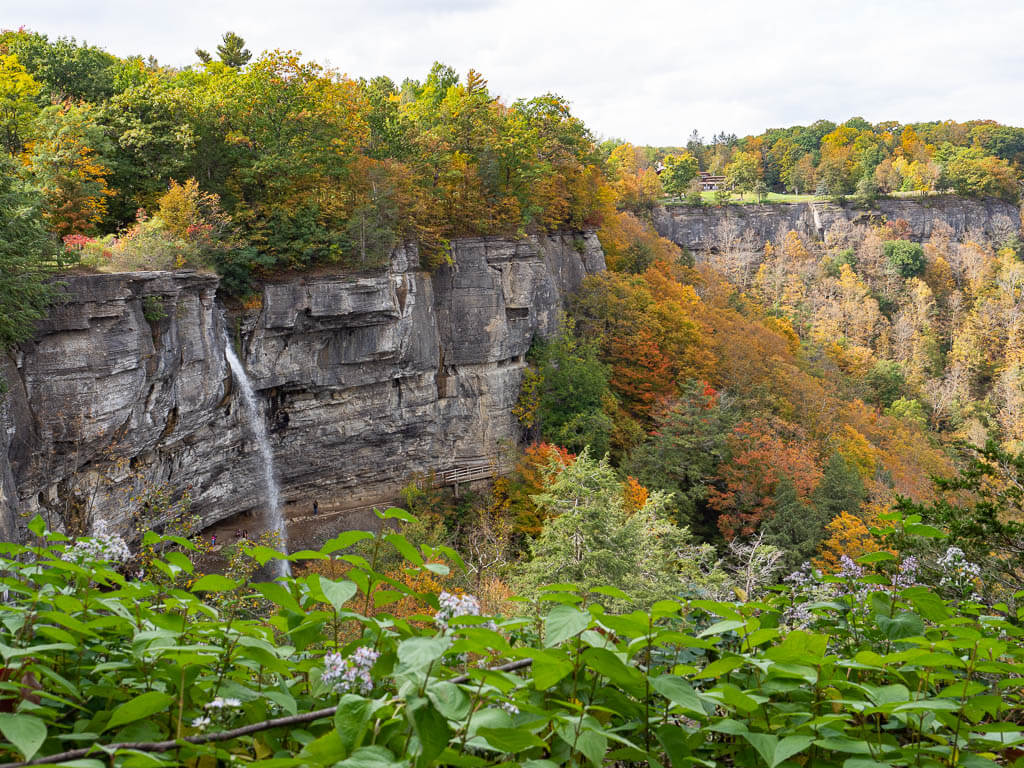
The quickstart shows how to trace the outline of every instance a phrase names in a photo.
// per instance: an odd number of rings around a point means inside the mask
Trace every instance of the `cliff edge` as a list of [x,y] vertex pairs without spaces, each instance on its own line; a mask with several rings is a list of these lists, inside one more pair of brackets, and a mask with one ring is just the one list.
[[152,492],[176,499],[187,493],[204,526],[262,506],[261,468],[224,356],[225,335],[236,345],[256,391],[267,426],[285,504],[305,508],[315,497],[323,508],[347,509],[392,500],[412,474],[506,471],[508,447],[520,438],[513,410],[533,337],[553,334],[566,296],[578,289],[585,275],[604,270],[604,257],[594,232],[579,232],[510,240],[488,238],[455,240],[452,263],[430,274],[420,269],[415,247],[397,248],[387,269],[356,273],[293,276],[265,285],[254,308],[225,313],[217,299],[218,278],[187,272],[153,272],[72,276],[67,281],[67,300],[53,310],[33,340],[4,360],[0,371],[11,387],[0,409],[0,537],[19,539],[30,516],[41,512],[55,528],[99,519],[125,533],[144,515],[147,525],[160,526],[163,506]]

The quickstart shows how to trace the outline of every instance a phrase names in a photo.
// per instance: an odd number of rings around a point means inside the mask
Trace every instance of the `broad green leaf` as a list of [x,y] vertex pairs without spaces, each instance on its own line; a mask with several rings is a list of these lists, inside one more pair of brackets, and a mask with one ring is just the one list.
[[213,592],[229,591],[234,589],[238,586],[237,582],[219,574],[208,574],[195,581],[191,586],[191,591],[196,592],[200,592],[204,591]]
[[327,766],[334,764],[346,756],[346,750],[337,729],[332,729],[315,740],[305,745],[299,753],[299,757],[304,757],[316,764]]
[[113,710],[110,718],[103,731],[111,730],[122,725],[154,715],[165,710],[175,700],[173,696],[155,691],[151,691],[140,695],[118,706]]
[[451,736],[451,731],[444,716],[434,708],[427,699],[410,700],[409,709],[414,726],[415,732],[421,744],[421,749],[416,761],[416,765],[423,768],[431,763],[444,749],[447,745]]
[[397,758],[383,746],[373,745],[359,748],[348,758],[336,764],[336,768],[407,768],[408,762]]
[[742,629],[746,626],[746,621],[727,619],[715,623],[710,626],[698,634],[697,637],[700,638],[732,632]]
[[534,747],[545,747],[545,742],[529,731],[515,728],[485,728],[478,729],[477,735],[482,737],[494,748],[504,753],[516,753]]
[[344,604],[356,594],[358,590],[356,584],[351,581],[336,581],[320,576],[319,581],[319,585],[328,601],[336,612],[342,610]]
[[603,732],[599,722],[590,716],[583,716],[583,725],[577,731],[576,722],[566,722],[560,723],[555,726],[556,733],[568,744],[583,754],[594,766],[601,766],[607,749],[608,738]]
[[424,562],[423,558],[413,545],[401,534],[388,534],[384,538],[394,546],[397,551],[401,554],[406,561],[418,566],[422,566]]
[[719,659],[709,664],[695,676],[699,678],[716,678],[728,673],[743,665],[743,658],[735,656],[731,656]]
[[550,612],[544,621],[545,633],[545,647],[551,647],[556,646],[568,639],[580,633],[590,625],[591,619],[590,615],[570,605],[557,605]]
[[178,568],[185,573],[192,573],[194,569],[192,562],[185,554],[175,551],[169,551],[164,557],[165,561]]
[[687,732],[675,724],[666,724],[658,728],[655,732],[656,737],[670,759],[673,768],[689,768],[692,764],[689,758],[692,751],[687,742]]
[[30,715],[17,713],[18,714],[0,713],[0,733],[21,752],[25,760],[31,760],[47,738],[47,728],[43,720]]
[[451,642],[449,638],[435,637],[413,637],[402,641],[398,647],[398,657],[401,662],[412,668],[421,669],[428,667],[445,653]]
[[650,680],[651,686],[659,693],[690,714],[701,717],[706,716],[706,712],[700,699],[692,687],[686,681],[679,677],[665,674]]
[[267,599],[289,612],[301,615],[305,613],[303,609],[298,603],[295,598],[281,583],[275,582],[259,582],[253,586],[259,592]]
[[573,670],[573,664],[562,655],[537,649],[528,649],[529,657],[533,659],[532,670],[534,685],[537,690],[546,690],[556,684]]
[[627,665],[614,653],[606,649],[590,647],[582,653],[582,658],[585,664],[617,685],[633,693],[642,694],[644,685],[644,676],[636,669]]
[[807,748],[813,742],[813,737],[806,735],[791,735],[780,740],[778,736],[770,734],[748,732],[743,734],[744,738],[753,746],[767,763],[769,768],[773,768],[783,761]]
[[867,553],[858,557],[857,562],[864,565],[895,560],[897,556],[892,553],[887,551],[876,551]]
[[404,522],[411,523],[417,522],[417,518],[408,512],[399,508],[391,507],[384,511],[383,513],[377,511],[377,514],[380,518],[385,520],[396,519]]
[[43,518],[37,513],[28,524],[28,530],[38,537],[42,536],[46,529],[46,524]]
[[806,663],[822,658],[826,652],[828,641],[828,635],[808,632],[801,630],[793,630],[787,634],[783,642],[776,646],[766,649],[764,656],[775,661],[784,662]]
[[930,587],[917,586],[904,589],[900,594],[909,601],[922,616],[932,622],[940,622],[950,617],[950,613],[945,603]]
[[273,559],[281,559],[285,556],[278,551],[269,547],[259,545],[244,548],[245,554],[253,558],[261,567],[269,561]]
[[363,540],[373,538],[373,534],[365,531],[346,531],[331,539],[326,542],[320,551],[328,555],[340,550],[346,549]]
[[442,715],[452,721],[462,721],[469,715],[471,701],[469,695],[455,684],[448,681],[431,681],[427,689],[427,696]]
[[921,536],[928,538],[945,538],[947,534],[940,529],[930,525],[919,523],[911,523],[903,525],[905,534]]
[[894,641],[921,635],[924,631],[924,625],[922,619],[914,613],[903,611],[892,618],[882,615],[875,615],[875,621],[878,627],[889,640]]

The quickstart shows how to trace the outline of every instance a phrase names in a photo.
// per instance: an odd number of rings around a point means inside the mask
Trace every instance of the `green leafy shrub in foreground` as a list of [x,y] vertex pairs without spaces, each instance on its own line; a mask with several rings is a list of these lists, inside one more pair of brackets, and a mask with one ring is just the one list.
[[[268,768],[339,765],[357,768],[511,765],[546,768],[558,765],[647,764],[654,766],[992,766],[1009,762],[1024,739],[1020,721],[1022,671],[1019,616],[1005,607],[945,601],[914,581],[912,561],[887,552],[871,553],[833,577],[802,573],[765,601],[660,600],[645,611],[617,614],[605,611],[601,601],[625,598],[616,590],[597,588],[584,595],[571,585],[550,585],[522,617],[481,617],[473,596],[419,594],[374,569],[385,547],[400,551],[411,570],[444,571],[440,555],[458,564],[456,553],[415,547],[399,533],[346,532],[316,551],[294,553],[290,561],[337,559],[349,567],[345,581],[313,575],[245,586],[221,575],[194,576],[186,539],[148,534],[144,545],[166,553],[152,561],[156,579],[136,582],[120,570],[128,553],[117,537],[105,535],[73,542],[44,530],[39,518],[31,526],[40,546],[2,545],[4,602],[0,627],[0,731],[6,766],[25,760],[85,767],[247,764]],[[414,596],[422,602],[423,615],[398,617],[383,611]],[[901,533],[940,534],[910,519]],[[264,563],[277,553],[255,546],[249,553]],[[345,552],[366,539],[370,559]],[[381,517],[406,520],[407,513],[390,509]]]

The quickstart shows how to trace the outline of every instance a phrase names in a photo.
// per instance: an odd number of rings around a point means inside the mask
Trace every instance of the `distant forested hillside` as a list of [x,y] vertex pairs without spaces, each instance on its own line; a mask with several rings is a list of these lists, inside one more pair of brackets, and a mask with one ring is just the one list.
[[[856,116],[839,125],[823,119],[807,126],[770,129],[759,135],[742,137],[722,132],[707,141],[695,130],[683,147],[641,148],[647,165],[661,161],[668,171],[663,180],[666,191],[681,195],[698,170],[725,177],[725,185],[739,191],[754,191],[870,198],[878,194],[948,190],[963,196],[991,196],[1014,202],[1020,197],[1021,170],[1024,165],[1024,129],[982,120],[959,123],[951,120],[920,123],[883,122],[873,125]],[[606,153],[622,142],[605,143]]]

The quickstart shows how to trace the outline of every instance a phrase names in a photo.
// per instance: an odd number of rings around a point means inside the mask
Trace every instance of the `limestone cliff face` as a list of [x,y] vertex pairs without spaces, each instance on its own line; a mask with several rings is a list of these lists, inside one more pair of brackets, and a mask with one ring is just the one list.
[[672,206],[655,210],[655,225],[659,234],[692,251],[704,251],[721,248],[723,242],[740,238],[748,231],[758,246],[769,240],[776,241],[790,229],[813,239],[820,238],[838,221],[867,224],[900,219],[908,222],[912,238],[919,241],[926,240],[938,222],[949,226],[957,238],[972,230],[979,230],[989,236],[1020,228],[1021,216],[1016,206],[997,199],[974,200],[950,196],[938,196],[919,199],[880,199],[870,211],[823,202],[799,204],[732,205],[715,207]]
[[68,279],[67,302],[56,308],[35,338],[4,363],[2,374],[12,386],[0,410],[0,537],[16,537],[27,517],[40,510],[55,523],[91,514],[121,530],[142,507],[139,490],[164,486],[173,497],[188,491],[205,525],[262,506],[260,467],[224,357],[225,334],[235,343],[261,400],[286,504],[354,507],[390,499],[412,474],[468,466],[504,467],[507,447],[519,437],[512,409],[518,395],[526,353],[535,335],[553,333],[566,295],[578,288],[584,276],[604,269],[604,257],[594,233],[577,233],[521,240],[467,239],[453,243],[453,263],[432,274],[420,271],[415,249],[397,249],[388,269],[361,273],[297,276],[264,286],[260,307],[226,315],[217,301],[215,277],[179,272],[77,276]]

